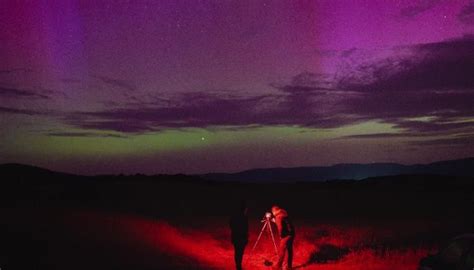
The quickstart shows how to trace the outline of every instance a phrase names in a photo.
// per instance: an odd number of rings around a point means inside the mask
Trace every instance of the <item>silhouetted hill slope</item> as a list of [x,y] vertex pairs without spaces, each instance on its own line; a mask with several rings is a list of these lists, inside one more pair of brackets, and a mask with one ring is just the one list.
[[[471,213],[473,208],[474,177],[419,174],[377,177],[358,180],[303,181],[285,181],[273,182],[269,180],[252,182],[212,181],[193,176],[179,175],[162,175],[148,176],[144,175],[116,176],[81,176],[59,173],[31,166],[9,164],[0,166],[0,205],[12,209],[19,207],[62,207],[95,208],[143,214],[162,217],[173,216],[178,217],[188,215],[226,215],[233,204],[244,198],[251,203],[257,219],[275,201],[292,209],[292,213],[302,216],[309,214],[308,209],[317,213],[318,217],[359,217],[363,215],[378,217],[409,216],[439,216],[460,215],[467,212]],[[339,165],[333,167],[342,168],[349,165]],[[435,164],[440,168],[445,165]]]
[[256,181],[260,182],[313,181],[324,181],[334,179],[353,179],[358,180],[371,177],[401,175],[407,174],[411,175],[416,174],[444,175],[474,177],[474,158],[463,159],[437,162],[429,164],[404,165],[393,163],[354,164],[341,164],[324,167],[273,168],[263,169],[254,169],[232,174],[224,173],[213,173],[200,175],[205,179],[224,181],[240,181],[249,182]]
[[[454,176],[470,178],[474,177],[474,157],[456,160],[443,161],[427,164],[404,165],[393,163],[351,164],[339,164],[331,166],[284,168],[255,169],[234,173],[212,173],[200,175],[157,175],[149,176],[141,174],[129,175],[111,175],[83,176],[53,171],[38,167],[20,164],[0,164],[0,183],[7,184],[24,184],[53,183],[59,181],[59,183],[88,182],[126,182],[130,181],[141,182],[171,181],[190,182],[219,182],[223,181],[268,183],[287,182],[317,182],[332,181],[343,182],[351,180],[358,180],[374,178],[370,181],[378,181],[387,176],[411,175],[418,177],[422,175],[435,175]],[[400,179],[396,177],[392,179]]]
[[74,199],[90,197],[92,180],[86,177],[57,172],[42,168],[28,165],[18,164],[2,164],[0,167],[0,202],[4,204],[15,204],[22,203],[27,201],[32,202],[38,202],[50,199],[65,198]]
[[12,163],[7,164],[0,164],[0,175],[1,179],[6,180],[10,177],[13,177],[17,179],[27,179],[31,180],[36,179],[43,179],[60,178],[74,175],[70,174],[57,172],[35,166],[20,164]]

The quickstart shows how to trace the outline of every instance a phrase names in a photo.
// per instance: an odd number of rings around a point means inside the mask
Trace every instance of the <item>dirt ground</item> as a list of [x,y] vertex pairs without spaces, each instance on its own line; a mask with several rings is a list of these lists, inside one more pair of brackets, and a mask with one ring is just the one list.
[[[15,269],[36,266],[40,269],[139,269],[233,269],[233,254],[226,217],[213,217],[202,219],[165,220],[136,215],[81,209],[24,209],[20,212],[4,211],[1,215],[9,221],[2,224],[13,233],[3,239],[10,243],[9,252],[4,253],[1,263],[6,270],[10,264]],[[338,221],[330,222],[320,222],[296,219],[294,222],[297,230],[295,242],[294,268],[299,269],[362,269],[367,270],[416,269],[421,258],[436,251],[439,241],[449,229],[450,224],[445,223],[410,220],[391,222]],[[276,256],[269,233],[264,234],[253,252],[252,247],[261,228],[261,224],[258,220],[250,220],[250,237],[244,258],[244,269],[272,269],[263,262],[275,262]]]
[[40,177],[37,172],[23,174],[15,171],[3,177],[8,180],[0,183],[0,268],[10,270],[22,269],[71,270],[109,269],[114,270],[233,269],[233,250],[230,241],[229,218],[236,204],[244,198],[249,209],[249,241],[244,257],[244,269],[249,270],[270,269],[270,264],[277,260],[270,236],[265,233],[256,249],[252,249],[262,225],[260,221],[265,212],[276,202],[287,210],[296,228],[293,265],[296,269],[403,270],[417,269],[420,259],[437,251],[439,247],[457,235],[471,233],[473,228],[474,191],[472,178],[460,179],[444,176],[403,176],[355,181],[332,181],[321,183],[243,183],[211,182],[184,176],[126,176],[83,177],[49,173]]

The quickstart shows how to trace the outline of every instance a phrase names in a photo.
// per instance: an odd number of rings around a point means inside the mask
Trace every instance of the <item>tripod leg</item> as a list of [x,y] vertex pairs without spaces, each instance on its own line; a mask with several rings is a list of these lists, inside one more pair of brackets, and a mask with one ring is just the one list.
[[269,225],[268,223],[269,227],[268,225],[269,229],[269,233],[270,232],[273,243],[275,250],[275,251],[278,257],[278,251],[277,247],[273,233],[273,231],[270,223]]
[[261,230],[255,243],[252,249],[252,253],[254,251],[264,231],[266,226],[267,226],[267,222],[266,221],[264,225],[263,225]]

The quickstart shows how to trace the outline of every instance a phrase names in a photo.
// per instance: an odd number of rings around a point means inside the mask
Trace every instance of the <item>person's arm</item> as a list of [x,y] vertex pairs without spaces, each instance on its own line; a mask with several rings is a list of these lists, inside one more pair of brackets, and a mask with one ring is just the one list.
[[232,216],[229,220],[229,227],[232,233],[234,233],[236,229],[236,225],[235,216]]
[[282,218],[277,216],[276,218],[275,216],[275,222],[277,226],[277,227],[280,237],[282,236]]
[[244,226],[245,224],[244,232],[247,239],[248,239],[248,219],[246,215],[245,217]]

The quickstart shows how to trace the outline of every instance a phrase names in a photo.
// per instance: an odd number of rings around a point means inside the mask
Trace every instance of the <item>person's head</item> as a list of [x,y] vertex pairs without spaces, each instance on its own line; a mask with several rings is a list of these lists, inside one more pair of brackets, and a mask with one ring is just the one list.
[[273,205],[271,209],[271,211],[274,217],[275,216],[281,211],[280,210],[281,208],[277,205]]
[[236,212],[242,214],[246,215],[247,213],[247,205],[245,201],[246,200],[243,200],[239,202],[236,208]]

